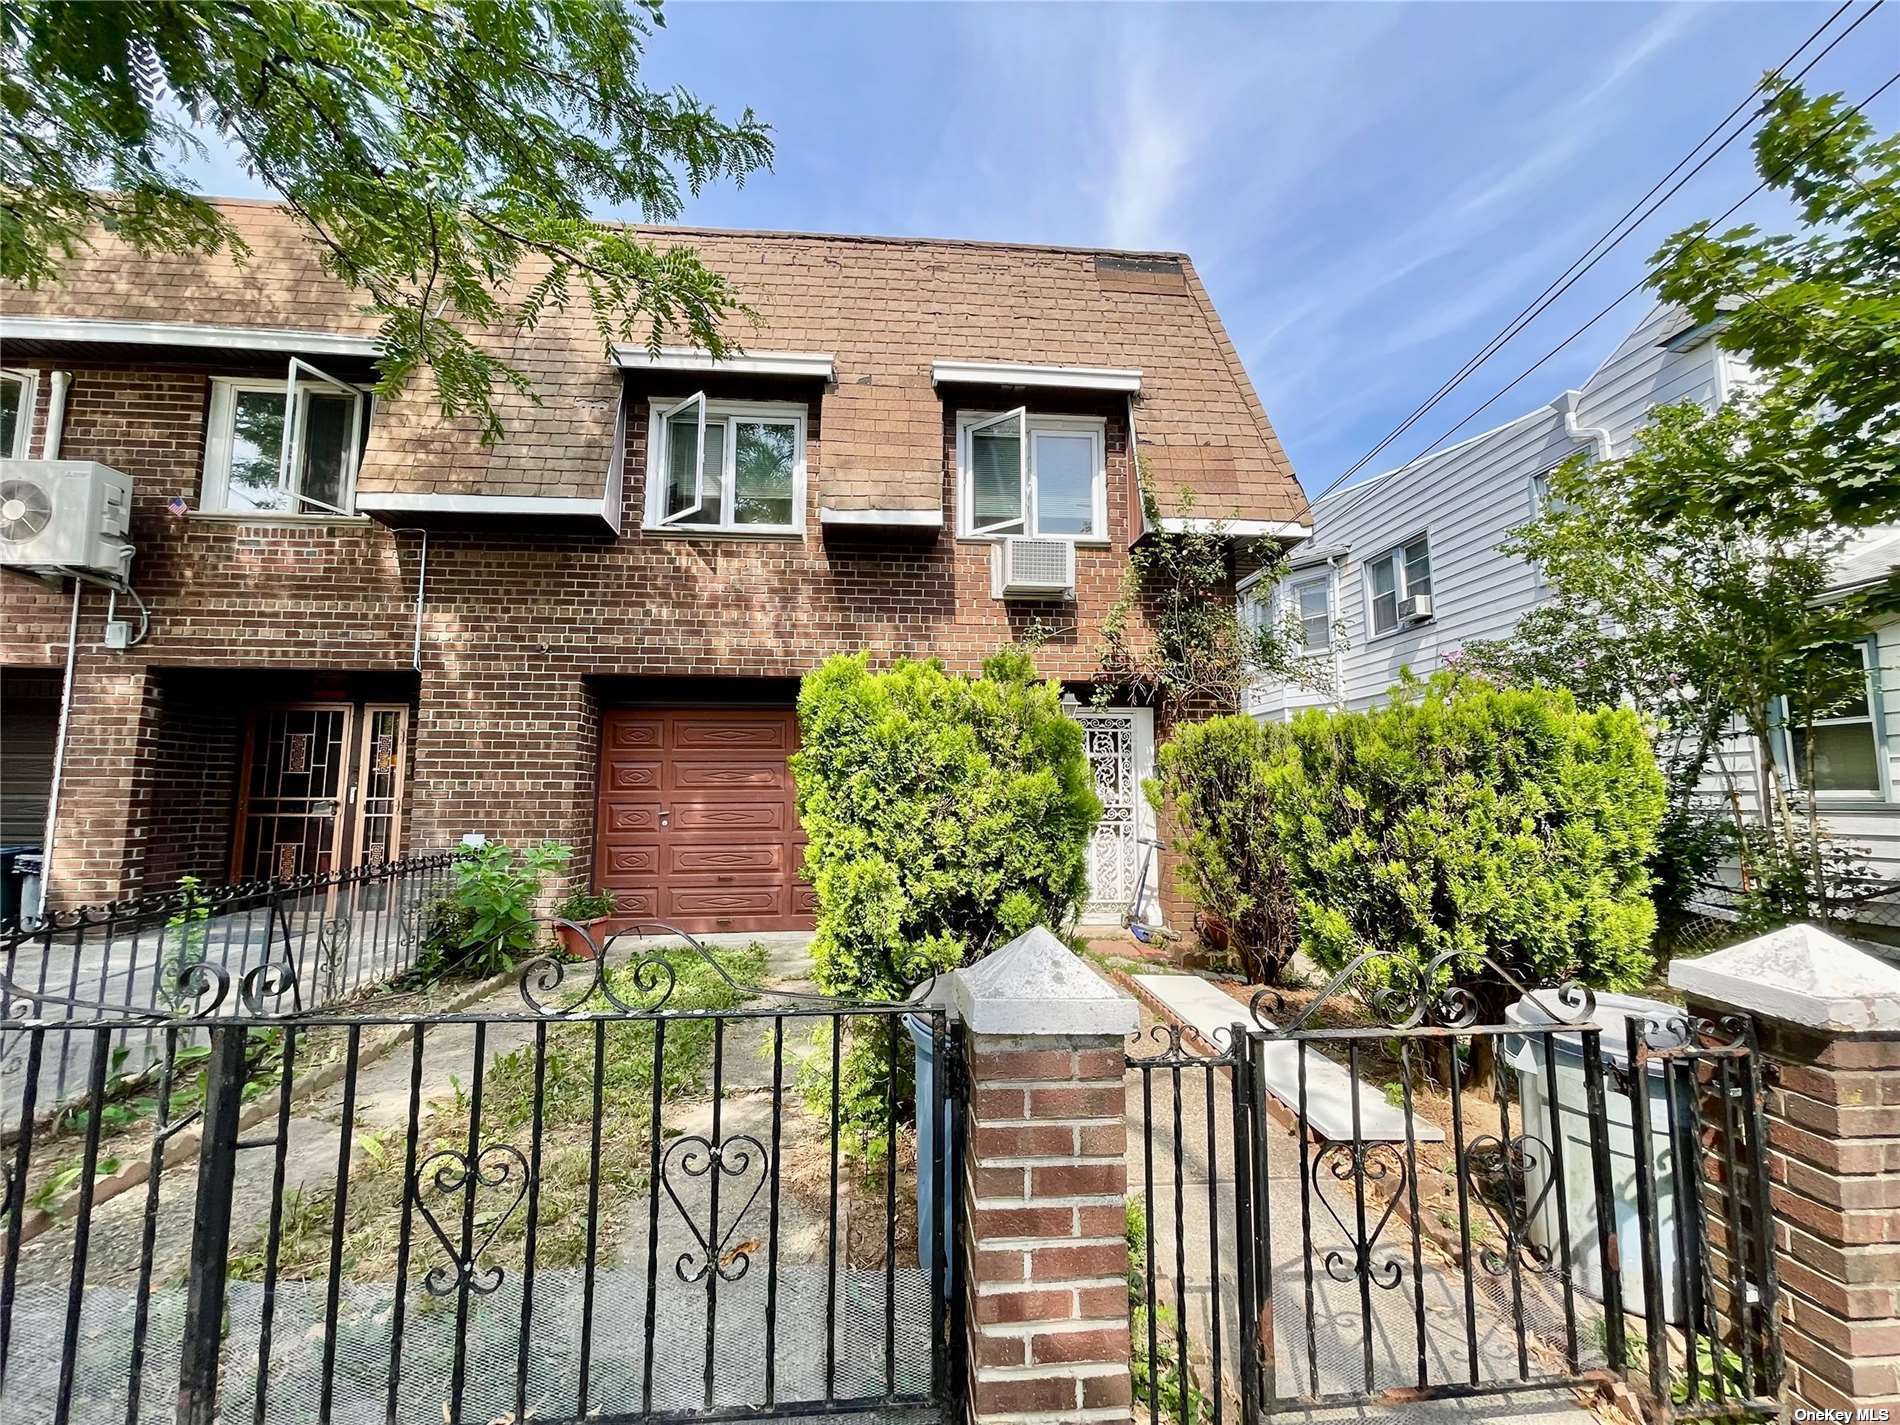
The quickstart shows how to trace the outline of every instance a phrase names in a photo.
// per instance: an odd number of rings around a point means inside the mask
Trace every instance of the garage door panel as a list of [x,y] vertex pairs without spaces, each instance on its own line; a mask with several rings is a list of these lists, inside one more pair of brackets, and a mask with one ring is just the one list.
[[774,884],[782,882],[785,868],[785,849],[781,843],[732,844],[720,843],[703,845],[674,843],[668,848],[667,869],[669,875],[705,875],[720,874],[770,879]]
[[783,831],[788,814],[783,803],[720,803],[686,802],[673,804],[670,817],[671,827],[675,832],[715,831],[724,832],[746,830]]
[[659,717],[618,717],[608,725],[606,745],[610,750],[633,749],[658,749],[663,745],[664,725]]
[[656,761],[639,761],[615,759],[608,764],[608,786],[615,791],[660,791],[662,784],[663,763]]
[[669,762],[667,783],[669,790],[685,791],[739,789],[782,792],[788,784],[789,771],[782,763],[736,762],[724,759],[679,759]]
[[751,888],[737,887],[702,887],[668,886],[665,899],[670,915],[686,918],[711,917],[715,919],[738,917],[763,917],[785,914],[784,897],[781,888],[773,886]]
[[660,861],[659,846],[649,844],[643,845],[609,847],[606,858],[606,868],[609,874],[608,884],[621,877],[638,877],[650,879],[656,875]]
[[657,907],[659,903],[659,890],[657,885],[613,890],[619,915],[630,917],[657,918]]
[[714,749],[728,751],[738,750],[788,753],[792,750],[790,730],[785,719],[766,720],[708,717],[679,718],[675,723],[673,745],[677,750]]
[[609,838],[656,833],[660,830],[661,807],[656,801],[646,804],[621,802],[609,805],[602,822],[603,833]]

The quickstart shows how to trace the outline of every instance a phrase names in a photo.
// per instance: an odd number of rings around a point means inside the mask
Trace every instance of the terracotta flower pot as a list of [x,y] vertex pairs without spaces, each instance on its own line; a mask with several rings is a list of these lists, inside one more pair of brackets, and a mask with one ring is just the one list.
[[569,959],[590,960],[597,958],[599,945],[602,935],[597,929],[610,918],[604,916],[580,922],[556,923],[555,929],[563,950]]

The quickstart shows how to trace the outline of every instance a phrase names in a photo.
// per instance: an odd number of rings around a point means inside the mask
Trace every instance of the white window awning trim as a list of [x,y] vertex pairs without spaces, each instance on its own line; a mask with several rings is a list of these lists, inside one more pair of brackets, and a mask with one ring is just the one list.
[[1214,518],[1166,516],[1160,519],[1159,528],[1168,533],[1222,533],[1235,538],[1255,538],[1302,539],[1312,536],[1312,526],[1296,522],[1280,522],[1244,519],[1222,520]]
[[933,383],[965,384],[1089,390],[1133,394],[1141,392],[1143,372],[1139,369],[960,360],[935,360],[932,364]]
[[846,509],[821,505],[820,518],[822,524],[846,526],[941,528],[944,521],[942,509],[904,509],[882,508]]
[[0,316],[0,340],[142,345],[312,355],[375,357],[380,353],[375,336],[287,329],[87,318]]
[[470,514],[508,514],[580,516],[602,514],[602,499],[588,497],[508,496],[472,494],[364,492],[357,495],[356,506],[362,512]]
[[832,353],[748,351],[715,358],[703,349],[687,347],[663,347],[657,355],[642,347],[616,346],[613,350],[614,364],[621,369],[701,373],[716,372],[769,376],[805,377],[829,381],[834,378],[834,361]]

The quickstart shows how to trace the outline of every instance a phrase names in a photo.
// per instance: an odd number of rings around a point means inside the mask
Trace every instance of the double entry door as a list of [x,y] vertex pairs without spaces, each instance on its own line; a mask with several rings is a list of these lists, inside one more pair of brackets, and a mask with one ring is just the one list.
[[376,865],[400,855],[409,709],[401,704],[314,701],[268,705],[253,709],[246,721],[231,875],[239,881],[327,874],[349,866]]

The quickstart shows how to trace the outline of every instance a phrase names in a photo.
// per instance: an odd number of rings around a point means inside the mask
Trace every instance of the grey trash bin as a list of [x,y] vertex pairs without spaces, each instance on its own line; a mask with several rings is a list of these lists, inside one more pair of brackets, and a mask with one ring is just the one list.
[[[1598,1241],[1591,1131],[1580,1035],[1508,1036],[1504,1045],[1505,1060],[1517,1073],[1521,1124],[1515,1130],[1551,1142],[1552,1114],[1544,1054],[1548,1045],[1554,1057],[1573,1283],[1598,1301],[1603,1296],[1603,1273]],[[1599,993],[1593,1022],[1600,1025],[1613,1202],[1623,1304],[1627,1313],[1645,1312],[1641,1232],[1637,1208],[1635,1147],[1630,1102],[1610,1070],[1628,1068],[1627,1023],[1650,1018],[1666,1020],[1682,1011],[1659,1000],[1612,993]],[[1646,1077],[1651,1138],[1647,1150],[1656,1204],[1656,1240],[1660,1243],[1665,1319],[1674,1326],[1684,1322],[1684,1304],[1676,1251],[1676,1203],[1665,1076],[1660,1064],[1651,1063]],[[1560,1262],[1562,1251],[1557,1195],[1553,1187],[1527,1226],[1528,1239]],[[1512,1025],[1546,1025],[1555,1021],[1538,1001],[1527,996],[1509,1007],[1505,1018]],[[1551,1154],[1538,1154],[1526,1170],[1525,1197],[1535,1204],[1552,1176]],[[1694,1112],[1694,1104],[1678,1083],[1678,1114]]]
[[[940,1188],[936,1181],[936,1165],[928,1146],[934,1141],[937,1107],[935,1080],[938,1071],[935,1040],[930,1019],[907,1013],[902,1018],[915,1048],[915,1122],[917,1126],[918,1263],[924,1272],[931,1273],[939,1222],[947,1235],[955,1230],[954,1181],[946,1170]],[[947,1244],[944,1292],[948,1296],[955,1278],[955,1253]],[[954,1161],[954,1117],[950,1119],[944,1135],[946,1164]]]

